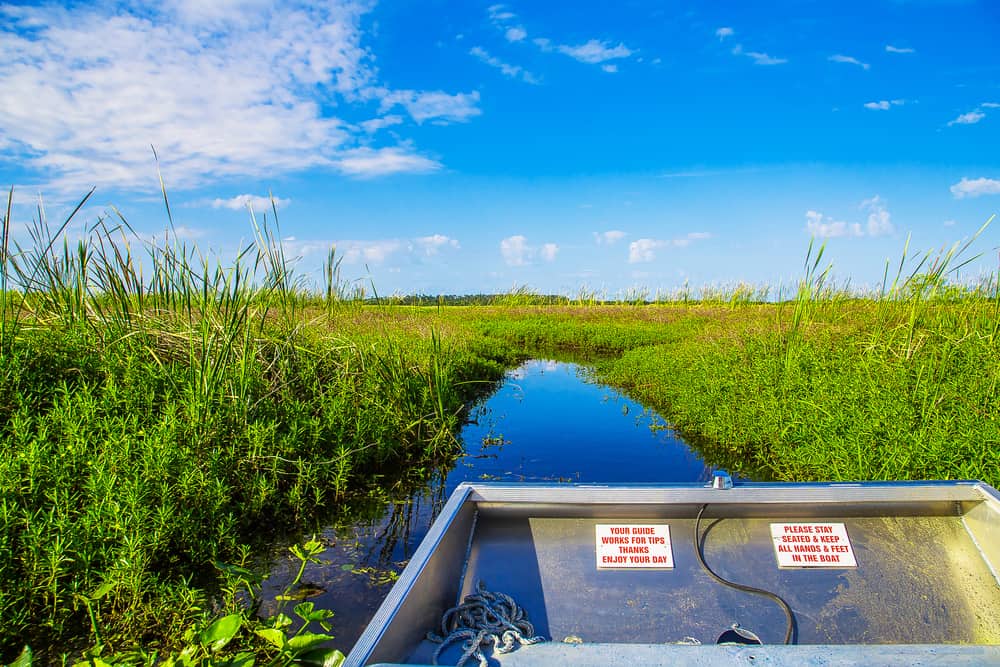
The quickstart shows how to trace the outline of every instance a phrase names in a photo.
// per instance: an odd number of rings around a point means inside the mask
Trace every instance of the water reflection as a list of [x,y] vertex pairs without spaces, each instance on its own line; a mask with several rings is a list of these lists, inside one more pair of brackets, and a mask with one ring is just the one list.
[[[463,481],[494,481],[620,483],[691,482],[708,480],[709,468],[656,414],[610,388],[593,381],[586,368],[575,364],[535,359],[510,372],[497,391],[470,411],[469,422],[460,433],[465,452],[449,470],[414,471],[383,497],[345,508],[345,513],[322,535],[329,547],[323,556],[324,565],[307,568],[308,590],[317,606],[334,610],[334,629],[340,649],[349,649],[366,626],[454,488]],[[284,560],[274,569],[265,589],[265,598],[273,598],[294,574],[295,564]]]

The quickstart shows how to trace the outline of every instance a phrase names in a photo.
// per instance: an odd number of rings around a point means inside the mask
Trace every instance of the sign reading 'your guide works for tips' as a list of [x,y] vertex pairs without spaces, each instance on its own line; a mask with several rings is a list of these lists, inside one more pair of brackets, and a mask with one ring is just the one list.
[[674,567],[670,537],[669,526],[665,524],[596,524],[596,564],[598,569],[650,569]]
[[779,567],[824,567],[831,568],[856,567],[857,563],[849,537],[844,523],[771,523],[771,534]]

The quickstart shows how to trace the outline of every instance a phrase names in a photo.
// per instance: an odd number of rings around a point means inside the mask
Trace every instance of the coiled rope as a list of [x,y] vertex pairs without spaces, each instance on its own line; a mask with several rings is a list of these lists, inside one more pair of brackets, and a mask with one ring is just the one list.
[[441,634],[428,633],[427,639],[440,645],[433,654],[433,664],[437,666],[439,657],[446,647],[458,641],[465,641],[462,645],[463,653],[455,667],[460,667],[471,657],[478,659],[479,667],[488,667],[489,663],[482,649],[492,645],[496,654],[510,653],[518,644],[529,645],[544,641],[543,637],[534,635],[534,627],[528,619],[525,611],[507,594],[486,591],[483,581],[478,581],[475,592],[465,597],[463,603],[446,611],[441,620]]

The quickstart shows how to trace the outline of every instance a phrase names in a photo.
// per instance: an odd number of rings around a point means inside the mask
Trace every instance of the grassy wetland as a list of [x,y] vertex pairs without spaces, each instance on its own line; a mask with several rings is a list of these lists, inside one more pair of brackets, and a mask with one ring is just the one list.
[[[448,465],[460,451],[456,436],[470,401],[489,392],[507,369],[544,349],[593,355],[597,377],[657,411],[694,442],[704,458],[751,477],[776,480],[979,479],[1000,485],[1000,285],[996,272],[971,285],[952,282],[970,247],[899,261],[876,294],[858,296],[830,285],[821,249],[811,247],[797,293],[770,303],[748,287],[606,301],[589,295],[563,299],[541,298],[524,289],[471,305],[404,305],[395,300],[363,300],[341,281],[332,251],[321,289],[303,288],[281,246],[274,216],[250,219],[255,241],[229,263],[213,258],[169,234],[160,240],[141,239],[117,211],[70,239],[66,226],[47,223],[41,209],[26,239],[16,241],[8,204],[0,250],[0,661],[11,661],[29,644],[39,662],[91,660],[95,664],[289,664],[296,660],[334,661],[333,653],[311,654],[336,634],[336,621],[305,602],[260,619],[254,550],[278,533],[305,534],[356,498],[371,498],[407,472]],[[320,547],[309,541],[296,549],[300,578]]]

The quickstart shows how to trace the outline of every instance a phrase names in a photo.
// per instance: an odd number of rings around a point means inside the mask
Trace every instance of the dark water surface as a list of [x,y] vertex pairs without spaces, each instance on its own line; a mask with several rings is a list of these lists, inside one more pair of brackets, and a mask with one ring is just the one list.
[[[314,586],[303,590],[318,607],[332,610],[336,646],[346,653],[353,646],[453,489],[463,481],[584,482],[692,482],[708,480],[710,469],[658,416],[614,390],[590,380],[584,367],[564,362],[533,360],[510,372],[498,391],[473,409],[461,435],[466,452],[450,470],[433,471],[429,484],[371,507],[327,529],[322,536],[328,546],[321,565],[310,565],[304,581]],[[295,574],[297,563],[280,555],[264,590],[266,600],[274,597]]]

